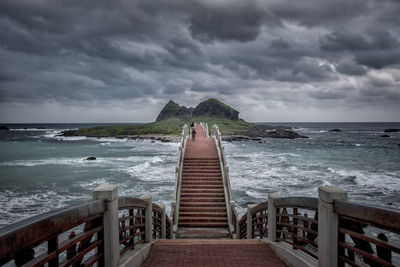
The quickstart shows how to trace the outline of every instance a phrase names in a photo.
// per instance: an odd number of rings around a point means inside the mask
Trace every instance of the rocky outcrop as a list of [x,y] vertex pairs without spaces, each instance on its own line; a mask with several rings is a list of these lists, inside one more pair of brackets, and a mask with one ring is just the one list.
[[388,128],[390,129],[385,129],[384,131],[385,133],[396,132],[400,132],[400,129]]
[[196,107],[193,111],[192,114],[193,117],[211,117],[226,118],[232,120],[237,120],[239,119],[238,114],[239,116],[239,112],[227,105],[214,98],[212,98],[202,102],[198,105]]
[[85,159],[90,161],[91,160],[96,160],[96,157],[90,156],[92,157],[88,157]]
[[338,129],[334,128],[336,129],[332,129],[328,131],[330,132],[342,132],[342,130]]
[[380,137],[385,138],[390,138],[390,135],[385,135],[387,134],[383,135],[380,135]]
[[186,108],[185,106],[181,106],[173,101],[174,100],[170,100],[163,108],[159,114],[156,119],[156,122],[172,118],[178,118],[186,120],[189,120],[192,116],[192,112],[194,108]]
[[0,126],[0,130],[4,130],[7,131],[10,129],[6,126]]
[[156,121],[159,121],[167,119],[174,117],[176,117],[178,111],[180,107],[179,104],[175,103],[174,101],[170,100],[163,108],[159,114],[156,119]]

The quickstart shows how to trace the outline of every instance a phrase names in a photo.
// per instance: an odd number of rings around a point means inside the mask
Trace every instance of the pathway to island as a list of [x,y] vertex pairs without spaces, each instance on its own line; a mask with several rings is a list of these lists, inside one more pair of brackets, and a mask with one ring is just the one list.
[[186,145],[182,176],[182,183],[180,199],[179,224],[179,235],[189,237],[198,236],[205,237],[205,235],[213,237],[228,237],[229,233],[223,185],[219,159],[214,138],[205,136],[207,135],[201,126],[197,124],[196,129],[197,134],[195,140],[189,138]]
[[282,262],[273,252],[268,243],[259,240],[241,239],[229,239],[228,223],[222,177],[219,158],[214,138],[208,137],[201,126],[197,124],[196,128],[197,134],[195,140],[188,139],[186,147],[183,168],[177,240],[159,240],[153,245],[149,256],[141,267],[160,266],[217,266],[221,267],[230,266],[285,266]]

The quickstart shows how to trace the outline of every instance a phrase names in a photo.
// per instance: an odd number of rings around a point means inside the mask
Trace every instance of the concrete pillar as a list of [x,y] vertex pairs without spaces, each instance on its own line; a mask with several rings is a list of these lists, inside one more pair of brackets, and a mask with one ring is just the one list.
[[268,195],[268,239],[271,241],[276,242],[276,214],[275,199],[276,199],[280,197],[279,194],[275,193],[272,193]]
[[104,233],[104,249],[105,267],[115,267],[119,265],[120,254],[119,247],[119,229],[118,206],[118,190],[117,185],[103,184],[96,188],[93,192],[93,198],[96,200],[104,200],[106,204],[106,210],[103,217]]
[[333,207],[333,200],[347,200],[347,192],[337,187],[331,186],[327,186],[318,188],[318,198],[319,196],[318,205],[318,252],[319,266],[330,267],[336,267],[338,264],[337,257],[338,259],[338,228],[339,224],[338,215],[334,212]]
[[139,198],[146,201],[145,218],[145,236],[146,242],[152,242],[153,239],[152,234],[152,224],[153,220],[152,215],[152,196],[150,195],[143,195]]
[[247,209],[247,239],[251,239],[253,238],[252,233],[252,218],[251,209],[257,205],[253,204],[248,204]]
[[166,223],[167,218],[166,213],[166,208],[165,204],[160,204],[159,207],[160,207],[162,211],[161,228],[161,238],[164,239],[166,238],[166,225],[167,221]]

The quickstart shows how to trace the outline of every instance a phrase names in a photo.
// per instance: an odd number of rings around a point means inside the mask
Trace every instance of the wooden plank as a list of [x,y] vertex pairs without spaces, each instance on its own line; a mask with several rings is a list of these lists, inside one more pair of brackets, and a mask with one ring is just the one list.
[[347,201],[334,201],[333,205],[334,207],[334,211],[338,214],[357,219],[368,224],[374,225],[374,226],[392,231],[400,235],[400,211],[392,209],[390,209],[368,205],[360,204]]
[[367,235],[354,232],[343,228],[339,228],[339,231],[350,236],[355,237],[368,242],[373,243],[383,248],[392,250],[393,251],[400,254],[400,247],[395,245],[378,239]]
[[105,210],[105,202],[101,200],[96,200],[74,207],[53,211],[24,220],[0,229],[0,263],[5,258],[13,258],[17,252],[22,250],[25,248],[34,247],[61,233],[85,222],[92,217],[98,216],[103,214]]
[[393,267],[395,266],[391,263],[381,259],[377,257],[373,254],[368,253],[364,251],[354,247],[344,242],[339,242],[339,246],[345,247],[346,248],[352,251],[369,259],[376,263],[378,263],[384,266]]

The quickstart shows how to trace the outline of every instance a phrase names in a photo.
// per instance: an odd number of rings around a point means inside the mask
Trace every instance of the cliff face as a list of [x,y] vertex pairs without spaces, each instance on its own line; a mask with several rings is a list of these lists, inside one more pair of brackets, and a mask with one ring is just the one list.
[[226,118],[232,120],[239,120],[238,116],[239,112],[227,105],[214,98],[212,98],[198,104],[195,108],[187,108],[178,104],[171,100],[166,104],[159,114],[156,120],[157,122],[163,120],[171,118],[178,118],[182,119],[189,120],[193,117],[205,117]]
[[193,110],[192,115],[194,117],[209,117],[226,118],[232,120],[238,120],[239,118],[238,116],[239,112],[227,105],[214,98],[212,98],[202,102]]
[[164,107],[161,111],[157,117],[156,122],[157,122],[171,118],[191,119],[192,108],[187,109],[185,106],[181,106],[173,101],[174,100],[170,100]]

